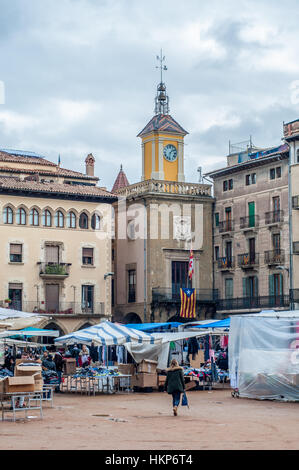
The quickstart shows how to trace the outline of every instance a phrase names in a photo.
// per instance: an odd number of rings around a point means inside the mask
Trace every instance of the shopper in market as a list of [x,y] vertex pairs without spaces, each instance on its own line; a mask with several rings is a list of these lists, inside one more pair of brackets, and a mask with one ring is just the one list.
[[179,365],[176,359],[171,360],[170,368],[167,369],[167,375],[165,385],[165,390],[167,393],[172,395],[173,401],[173,412],[174,416],[177,416],[178,407],[180,403],[181,393],[183,393],[185,389],[184,377],[183,372],[183,368],[179,366]]
[[56,351],[54,356],[54,360],[58,377],[58,384],[56,388],[55,389],[56,392],[60,392],[60,386],[62,379],[63,365],[64,361],[62,355],[59,351]]
[[83,367],[85,367],[89,366],[90,358],[89,348],[85,345],[84,346],[83,344],[82,349],[79,354],[81,364],[79,364]]

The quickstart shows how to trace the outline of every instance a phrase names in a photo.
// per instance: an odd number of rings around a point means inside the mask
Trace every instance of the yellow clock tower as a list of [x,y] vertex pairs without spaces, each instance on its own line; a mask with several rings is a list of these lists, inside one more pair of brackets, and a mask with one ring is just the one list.
[[155,115],[138,135],[142,140],[142,180],[149,180],[151,179],[158,180],[185,182],[184,169],[184,137],[188,134],[172,117],[169,113],[169,99],[166,93],[166,87],[162,79],[162,70],[167,70],[166,66],[162,64],[165,59],[160,52],[162,57],[157,57],[161,64],[159,68],[161,69],[161,80],[157,88],[157,94],[155,100]]

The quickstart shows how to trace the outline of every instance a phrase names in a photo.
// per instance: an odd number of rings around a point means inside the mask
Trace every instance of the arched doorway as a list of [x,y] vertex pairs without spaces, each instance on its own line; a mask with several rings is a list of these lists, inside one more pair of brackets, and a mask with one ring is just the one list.
[[136,313],[132,312],[131,312],[125,316],[123,320],[125,324],[141,324],[142,322],[140,318]]
[[[50,330],[54,330],[59,331],[59,336],[63,336],[66,334],[62,328],[60,326],[53,322],[52,322],[43,327],[45,328],[44,329]],[[49,337],[45,336],[41,338],[42,345],[43,344],[54,344],[55,337]]]
[[94,325],[90,324],[91,323],[84,323],[84,324],[80,326],[78,330],[82,330],[86,328],[88,328]]

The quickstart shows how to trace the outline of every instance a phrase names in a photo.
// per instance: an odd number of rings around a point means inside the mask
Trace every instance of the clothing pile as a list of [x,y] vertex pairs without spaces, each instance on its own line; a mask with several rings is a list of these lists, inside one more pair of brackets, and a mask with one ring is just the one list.
[[6,368],[4,368],[0,370],[0,378],[11,377],[15,376],[14,375],[13,372],[10,371]]
[[42,371],[42,376],[44,383],[44,384],[51,385],[57,385],[59,384],[59,380],[58,375],[55,371],[49,370],[45,371]]
[[86,368],[82,368],[72,377],[94,377],[105,376],[109,375],[112,376],[116,376],[121,375],[119,372],[112,369],[109,369],[101,367],[84,367]]

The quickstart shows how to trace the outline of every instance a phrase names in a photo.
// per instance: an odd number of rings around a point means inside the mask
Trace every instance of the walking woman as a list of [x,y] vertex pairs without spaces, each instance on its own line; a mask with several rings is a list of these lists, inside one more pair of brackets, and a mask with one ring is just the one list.
[[177,410],[180,403],[180,398],[185,389],[183,370],[179,365],[176,359],[171,360],[170,368],[167,369],[167,375],[165,385],[165,390],[168,394],[172,394],[173,400],[173,412],[174,416],[177,416]]

